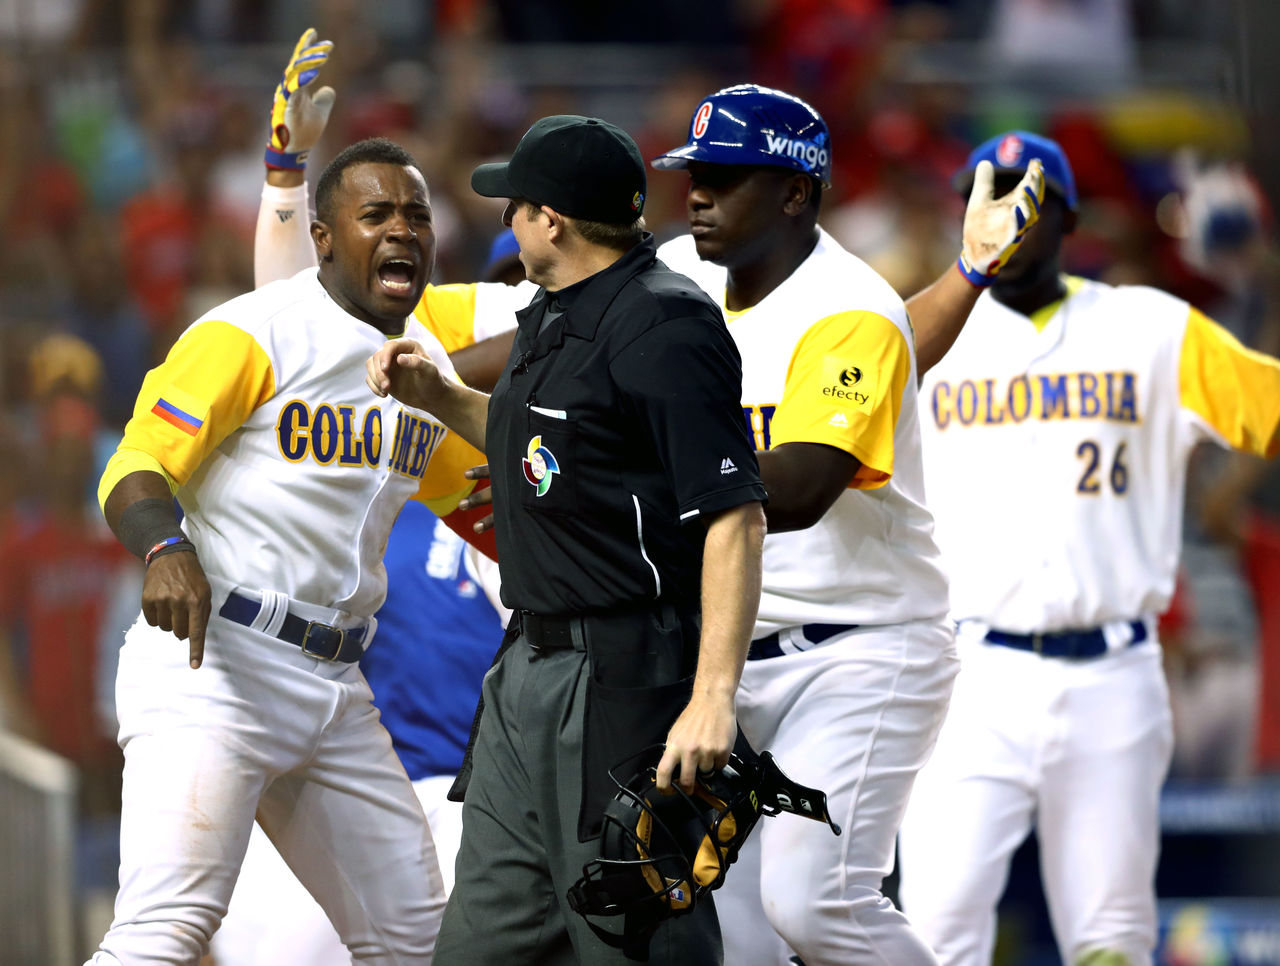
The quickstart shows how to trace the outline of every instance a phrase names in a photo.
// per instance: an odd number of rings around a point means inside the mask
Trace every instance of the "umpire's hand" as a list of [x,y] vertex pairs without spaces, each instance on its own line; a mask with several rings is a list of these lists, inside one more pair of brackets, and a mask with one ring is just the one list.
[[659,791],[667,792],[675,782],[688,794],[693,794],[697,772],[713,772],[727,765],[737,734],[737,725],[733,690],[701,689],[695,679],[695,690],[689,702],[668,733],[663,754],[656,769],[656,784]]
[[189,639],[189,658],[191,668],[200,668],[203,657],[206,629],[211,610],[211,593],[210,586],[196,554],[189,550],[157,556],[147,567],[142,594],[142,613],[149,624],[174,633],[180,639]]

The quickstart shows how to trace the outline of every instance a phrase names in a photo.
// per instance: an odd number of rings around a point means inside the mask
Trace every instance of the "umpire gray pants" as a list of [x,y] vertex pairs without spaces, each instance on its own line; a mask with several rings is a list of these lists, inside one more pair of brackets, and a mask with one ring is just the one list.
[[[584,919],[569,908],[564,894],[581,875],[583,865],[599,856],[599,840],[578,841],[578,821],[582,790],[582,746],[589,664],[584,650],[537,651],[521,636],[487,675],[483,687],[484,708],[473,752],[473,769],[465,796],[462,840],[456,863],[456,876],[436,947],[434,966],[620,966],[633,962],[598,938]],[[723,953],[714,908],[709,899],[692,913],[663,924],[651,941],[649,963],[665,966],[721,966]],[[621,930],[621,917],[597,922],[613,931]]]

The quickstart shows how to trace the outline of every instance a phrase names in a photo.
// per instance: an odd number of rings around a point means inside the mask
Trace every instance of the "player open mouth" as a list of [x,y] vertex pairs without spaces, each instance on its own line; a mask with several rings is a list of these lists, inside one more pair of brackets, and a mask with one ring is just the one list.
[[378,279],[383,288],[393,295],[403,296],[411,294],[416,273],[416,267],[413,262],[405,259],[392,258],[378,267],[377,272]]

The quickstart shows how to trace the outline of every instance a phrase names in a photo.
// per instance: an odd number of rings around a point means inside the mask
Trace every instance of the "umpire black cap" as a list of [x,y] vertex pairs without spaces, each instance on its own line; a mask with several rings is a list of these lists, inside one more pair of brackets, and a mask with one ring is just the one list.
[[472,189],[482,196],[528,200],[577,219],[629,225],[642,214],[647,184],[644,164],[634,140],[622,129],[601,119],[572,115],[556,115],[539,119],[523,136],[508,162],[478,165],[471,177]]

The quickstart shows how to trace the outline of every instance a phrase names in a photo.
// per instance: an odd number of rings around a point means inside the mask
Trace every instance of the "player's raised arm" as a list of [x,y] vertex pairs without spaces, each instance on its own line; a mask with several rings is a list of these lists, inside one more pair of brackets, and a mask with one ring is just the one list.
[[256,229],[254,251],[255,286],[289,276],[317,262],[310,236],[305,168],[308,157],[324,130],[336,96],[333,88],[314,86],[320,68],[327,62],[334,44],[316,39],[316,31],[308,27],[299,40],[274,92],[265,159],[267,171]]
[[956,264],[925,289],[908,299],[906,303],[915,334],[918,376],[922,376],[943,357],[954,343],[982,291],[992,283],[1038,218],[1044,192],[1043,166],[1034,160],[1019,184],[1011,191],[1001,197],[995,197],[993,165],[985,161],[977,165],[964,219],[962,251]]

